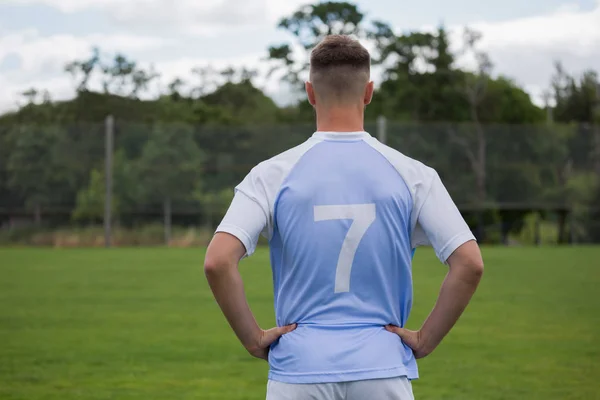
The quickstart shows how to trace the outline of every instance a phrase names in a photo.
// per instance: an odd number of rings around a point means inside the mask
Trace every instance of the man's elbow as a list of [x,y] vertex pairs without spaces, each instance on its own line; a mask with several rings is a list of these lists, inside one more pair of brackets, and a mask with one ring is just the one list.
[[483,261],[477,260],[466,260],[462,262],[457,264],[451,265],[450,274],[454,275],[463,282],[473,286],[477,286],[481,280],[483,275],[484,270],[484,266]]
[[477,284],[483,276],[484,270],[484,262],[480,251],[477,245],[473,242],[468,242],[455,251],[451,256],[448,261],[451,271],[453,271],[460,276],[462,280],[472,283]]
[[469,263],[468,267],[472,275],[478,280],[482,278],[484,271],[484,264],[483,260],[481,258],[473,260]]
[[225,272],[227,268],[227,262],[223,258],[207,255],[204,262],[204,272],[207,278],[218,276]]
[[484,263],[482,258],[479,252],[476,253],[478,254],[474,254],[469,257],[465,257],[462,261],[460,269],[465,280],[474,284],[478,284],[482,277],[484,272]]
[[204,271],[207,278],[216,277],[223,275],[236,268],[245,251],[243,244],[238,239],[231,235],[224,233],[217,233],[209,245],[207,251],[204,263]]

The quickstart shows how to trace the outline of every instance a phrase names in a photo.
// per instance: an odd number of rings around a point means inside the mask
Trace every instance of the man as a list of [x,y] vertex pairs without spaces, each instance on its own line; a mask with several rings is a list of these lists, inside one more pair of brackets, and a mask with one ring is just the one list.
[[[364,110],[373,96],[373,84],[370,80],[370,57],[368,51],[353,39],[343,36],[328,36],[311,53],[310,82],[305,83],[309,101],[316,110],[317,132],[306,142],[256,166],[236,188],[235,196],[207,251],[205,271],[214,296],[235,333],[251,355],[270,361],[267,399],[380,400],[413,399],[410,381],[418,377],[416,359],[429,355],[454,325],[472,297],[483,271],[481,254],[472,234],[435,171],[380,143],[365,132],[363,126]],[[269,330],[259,328],[247,303],[238,267],[239,260],[253,253],[261,233],[269,239],[273,277],[277,327]],[[412,304],[411,254],[416,246],[432,244],[438,258],[450,267],[435,307],[419,331],[404,330]]]

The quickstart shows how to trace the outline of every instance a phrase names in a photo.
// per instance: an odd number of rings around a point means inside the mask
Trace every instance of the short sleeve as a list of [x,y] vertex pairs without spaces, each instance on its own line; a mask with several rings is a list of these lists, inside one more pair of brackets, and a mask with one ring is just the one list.
[[235,189],[235,194],[231,204],[225,216],[216,231],[229,233],[239,239],[244,245],[246,249],[246,255],[249,256],[254,253],[261,233],[268,237],[270,216],[270,209],[268,197],[264,186],[262,180],[259,175],[257,169],[253,169],[239,185]]
[[217,232],[225,232],[235,236],[244,244],[248,256],[254,252],[259,238],[261,234],[270,240],[274,230],[274,209],[277,195],[284,179],[302,155],[320,141],[310,140],[304,143],[259,164],[253,168],[240,184],[236,186],[234,198],[223,220],[217,229]]
[[428,190],[422,201],[418,206],[417,225],[413,237],[413,241],[418,245],[427,244],[431,244],[441,262],[446,263],[451,254],[459,247],[468,241],[475,240],[474,236],[442,182],[438,174],[434,172],[429,185],[425,186]]
[[240,191],[236,191],[234,198],[224,218],[215,232],[223,232],[231,234],[240,240],[246,249],[246,256],[252,255],[256,248],[260,234],[265,228],[267,219],[264,212],[258,203],[257,203]]

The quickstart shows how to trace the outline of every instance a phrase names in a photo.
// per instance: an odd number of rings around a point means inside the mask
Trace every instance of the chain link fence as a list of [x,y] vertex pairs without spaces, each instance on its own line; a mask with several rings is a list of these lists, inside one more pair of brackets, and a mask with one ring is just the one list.
[[[258,163],[306,140],[315,131],[312,125],[246,126],[194,126],[183,123],[157,124],[116,122],[112,125],[75,123],[67,126],[40,126],[27,124],[0,127],[0,241],[52,245],[104,245],[109,238],[116,245],[159,244],[204,245],[225,212],[233,194],[232,188]],[[366,125],[366,130],[399,151],[436,169],[462,212],[480,240],[491,243],[520,244],[600,243],[600,127],[585,125],[487,125],[438,123],[434,124],[400,123],[380,120]],[[111,197],[108,203],[106,186]],[[107,215],[106,204],[111,206]]]

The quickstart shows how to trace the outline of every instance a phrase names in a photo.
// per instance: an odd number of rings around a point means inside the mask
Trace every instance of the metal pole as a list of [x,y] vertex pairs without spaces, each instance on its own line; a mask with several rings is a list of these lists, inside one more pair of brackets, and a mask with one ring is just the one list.
[[166,198],[164,204],[164,236],[165,244],[167,247],[170,245],[171,239],[171,228],[172,222],[171,218],[172,213],[171,206],[171,198]]
[[594,167],[596,174],[600,174],[600,83],[597,83],[596,87],[595,98],[595,105],[593,110],[592,125],[592,132],[595,144],[594,155]]
[[105,191],[104,214],[105,247],[111,247],[111,233],[112,211],[111,207],[112,203],[112,168],[113,152],[114,130],[114,118],[110,114],[105,121]]
[[575,217],[574,212],[572,208],[570,208],[569,215],[569,244],[571,245],[575,245],[576,243],[575,225],[576,225]]
[[387,121],[385,116],[379,116],[377,119],[377,135],[378,139],[381,143],[385,144],[387,139]]
[[553,110],[550,102],[552,94],[547,90],[543,92],[542,96],[544,103],[544,104],[546,111],[546,124],[548,125],[552,125],[553,121]]
[[535,216],[534,235],[534,239],[535,245],[539,247],[541,244],[541,227],[540,214],[536,212]]

